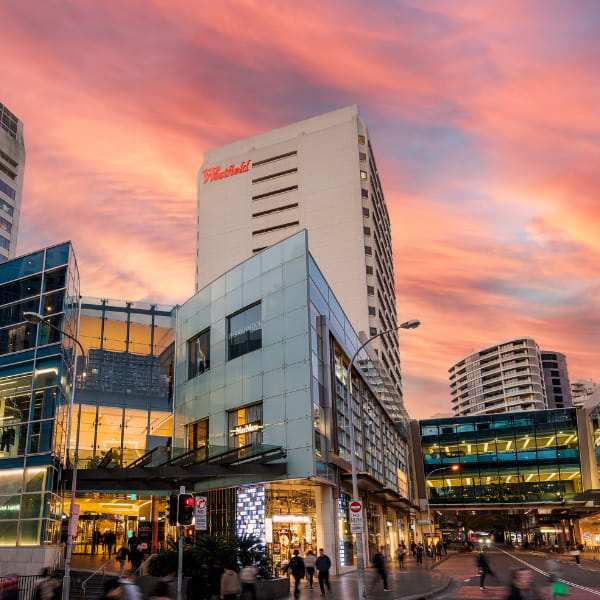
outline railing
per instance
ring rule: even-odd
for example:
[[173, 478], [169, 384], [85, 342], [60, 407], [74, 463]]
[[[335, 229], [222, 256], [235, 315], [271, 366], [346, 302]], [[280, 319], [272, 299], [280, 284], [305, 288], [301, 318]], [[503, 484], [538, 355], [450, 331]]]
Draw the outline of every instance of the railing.
[[[18, 576], [18, 580], [19, 600], [33, 600], [38, 582], [44, 578], [39, 575], [34, 575], [30, 576]], [[8, 577], [0, 577], [0, 590], [3, 586], [5, 581], [12, 578]]]
[[95, 571], [84, 580], [81, 585], [83, 597], [83, 600], [85, 600], [86, 596], [86, 588], [88, 581], [101, 571], [102, 571], [102, 581], [104, 584], [104, 580], [106, 565], [112, 561], [112, 557], [105, 562]]
[[140, 578], [144, 573], [144, 569], [151, 559], [157, 555], [155, 554], [151, 554], [147, 559], [142, 562], [138, 570], [138, 571]]

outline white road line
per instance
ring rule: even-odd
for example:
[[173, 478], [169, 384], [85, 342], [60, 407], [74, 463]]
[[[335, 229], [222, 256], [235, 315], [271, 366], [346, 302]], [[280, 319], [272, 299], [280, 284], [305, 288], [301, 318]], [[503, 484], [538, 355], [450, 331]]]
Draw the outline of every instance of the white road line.
[[[497, 547], [496, 549], [500, 551], [517, 561], [527, 566], [537, 572], [545, 576], [549, 576], [549, 573], [544, 571], [520, 558], [502, 549]], [[580, 585], [569, 581], [564, 579], [557, 579], [561, 582], [572, 587], [586, 591], [598, 596], [600, 596], [600, 592], [591, 588]]]

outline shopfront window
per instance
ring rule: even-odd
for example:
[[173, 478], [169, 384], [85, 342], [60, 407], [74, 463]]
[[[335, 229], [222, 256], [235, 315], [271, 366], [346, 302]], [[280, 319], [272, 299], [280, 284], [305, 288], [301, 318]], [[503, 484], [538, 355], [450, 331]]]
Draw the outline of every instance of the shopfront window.
[[210, 329], [207, 329], [194, 337], [187, 342], [188, 362], [188, 380], [204, 372], [210, 368]]
[[338, 500], [338, 519], [339, 530], [338, 549], [340, 566], [345, 567], [353, 566], [355, 563], [355, 539], [350, 530], [350, 517], [349, 513], [350, 497], [348, 494], [342, 492]]
[[262, 344], [261, 304], [257, 303], [235, 314], [228, 317], [228, 359], [231, 360], [245, 354], [261, 348]]
[[204, 420], [197, 421], [187, 425], [188, 430], [187, 435], [187, 440], [188, 450], [193, 450], [205, 447], [208, 443], [209, 419], [202, 419]]
[[240, 448], [249, 445], [253, 445], [262, 443], [262, 431], [263, 427], [262, 418], [262, 403], [233, 410], [228, 413], [229, 443], [230, 447], [235, 448]]

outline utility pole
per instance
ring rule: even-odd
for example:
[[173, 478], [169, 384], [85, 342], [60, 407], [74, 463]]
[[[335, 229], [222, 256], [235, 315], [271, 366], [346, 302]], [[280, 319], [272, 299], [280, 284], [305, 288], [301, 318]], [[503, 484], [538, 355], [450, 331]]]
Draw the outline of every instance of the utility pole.
[[[178, 525], [179, 536], [178, 561], [177, 586], [177, 600], [182, 600], [182, 591], [183, 569], [183, 556], [184, 534], [184, 526]], [[185, 494], [186, 492], [185, 486], [180, 486], [180, 494]]]

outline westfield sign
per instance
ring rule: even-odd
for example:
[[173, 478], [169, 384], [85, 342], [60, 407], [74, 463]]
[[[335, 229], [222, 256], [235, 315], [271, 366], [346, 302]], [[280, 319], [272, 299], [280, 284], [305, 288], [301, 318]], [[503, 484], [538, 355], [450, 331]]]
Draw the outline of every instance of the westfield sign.
[[204, 184], [242, 173], [248, 171], [251, 160], [250, 159], [241, 162], [239, 166], [231, 165], [222, 171], [220, 166], [215, 167], [203, 170], [204, 178]]

